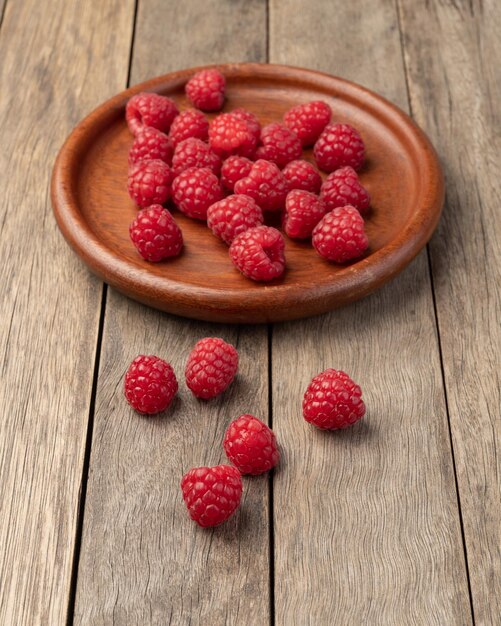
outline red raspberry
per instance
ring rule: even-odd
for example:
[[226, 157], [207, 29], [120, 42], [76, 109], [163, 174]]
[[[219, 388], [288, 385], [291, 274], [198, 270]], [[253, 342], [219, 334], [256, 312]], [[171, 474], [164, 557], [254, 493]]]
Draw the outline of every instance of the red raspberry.
[[232, 382], [238, 370], [238, 352], [232, 345], [219, 338], [208, 337], [198, 341], [189, 355], [185, 370], [186, 384], [196, 397], [204, 399], [210, 399], [222, 393]]
[[283, 208], [288, 189], [286, 180], [279, 168], [273, 163], [263, 160], [258, 160], [252, 166], [250, 173], [245, 177], [237, 181], [234, 186], [235, 193], [247, 195], [254, 199], [257, 204], [264, 210], [273, 211], [277, 211]]
[[302, 151], [301, 141], [284, 125], [277, 123], [273, 123], [264, 127], [261, 132], [261, 144], [256, 151], [256, 158], [263, 159], [276, 163], [281, 169], [289, 162], [300, 158]]
[[140, 161], [132, 165], [129, 170], [128, 179], [128, 191], [130, 196], [136, 203], [139, 207], [144, 208], [154, 204], [162, 204], [169, 199], [171, 190], [172, 172], [168, 165], [159, 159], [148, 161]]
[[314, 228], [322, 218], [326, 211], [324, 204], [319, 197], [310, 192], [301, 190], [293, 190], [287, 195], [285, 212], [283, 219], [283, 226], [286, 233], [289, 237], [297, 239], [304, 239], [310, 237]]
[[165, 410], [169, 406], [178, 390], [178, 384], [173, 369], [167, 362], [153, 355], [148, 356], [140, 355], [133, 360], [126, 373], [124, 384], [125, 396], [130, 405], [137, 411], [144, 414], [155, 414]]
[[361, 184], [357, 174], [353, 168], [348, 165], [331, 173], [324, 182], [321, 189], [320, 196], [324, 202], [328, 211], [338, 207], [349, 205], [354, 206], [362, 214], [367, 210], [370, 204], [370, 197], [368, 192]]
[[364, 229], [364, 221], [357, 209], [349, 205], [344, 207], [339, 207], [326, 214], [313, 230], [312, 241], [314, 247], [321, 256], [329, 260], [341, 263], [361, 256], [368, 246], [368, 239]]
[[194, 109], [189, 109], [182, 112], [174, 119], [169, 132], [169, 137], [174, 147], [175, 147], [182, 141], [189, 138], [196, 138], [207, 142], [208, 134], [209, 122], [203, 113]]
[[303, 413], [304, 419], [321, 429], [341, 429], [351, 425], [363, 417], [366, 409], [361, 397], [361, 389], [346, 373], [332, 369], [328, 369], [313, 378], [304, 394], [303, 405]]
[[134, 140], [129, 152], [129, 166], [137, 162], [147, 160], [161, 160], [169, 165], [172, 163], [173, 149], [172, 145], [167, 135], [156, 129], [151, 127], [146, 127], [138, 133]]
[[296, 160], [287, 164], [282, 171], [282, 172], [288, 183], [289, 190], [299, 189], [316, 193], [320, 191], [322, 180], [321, 176], [312, 164], [304, 160]]
[[211, 204], [215, 203], [223, 197], [223, 192], [218, 179], [208, 168], [189, 168], [176, 177], [172, 184], [172, 192], [173, 200], [180, 210], [188, 216], [196, 219], [207, 220], [207, 210]]
[[174, 151], [174, 155], [172, 161], [172, 166], [175, 177], [189, 168], [209, 168], [215, 175], [219, 175], [221, 167], [221, 159], [212, 151], [208, 145], [199, 139], [195, 138], [189, 138], [180, 142], [176, 147]]
[[177, 256], [181, 251], [183, 244], [182, 232], [174, 220], [170, 212], [160, 205], [156, 204], [140, 211], [137, 216], [130, 225], [129, 230], [130, 236], [140, 255], [146, 260], [153, 262], [157, 262], [170, 257]]
[[237, 235], [250, 228], [263, 224], [263, 215], [261, 210], [251, 197], [243, 195], [231, 195], [226, 198], [217, 202], [210, 206], [207, 212], [207, 222], [209, 227], [216, 236], [220, 237], [223, 241], [229, 245]]
[[233, 154], [249, 157], [254, 154], [257, 143], [256, 139], [249, 127], [246, 121], [235, 116], [231, 113], [223, 113], [218, 116], [210, 123], [209, 130], [209, 143], [213, 151], [224, 159]]
[[230, 247], [230, 257], [235, 266], [247, 277], [257, 281], [269, 281], [279, 277], [283, 274], [285, 269], [284, 240], [282, 235], [276, 228], [265, 226], [257, 226], [243, 232], [234, 239]]
[[236, 468], [228, 465], [219, 465], [214, 467], [202, 467], [194, 468], [184, 475], [181, 482], [182, 494], [190, 516], [200, 527], [212, 527], [220, 524], [228, 519], [239, 506], [242, 493], [242, 482], [240, 473]]
[[365, 149], [363, 141], [357, 130], [347, 124], [331, 124], [327, 125], [314, 146], [313, 154], [319, 168], [327, 172], [331, 172], [344, 166], [350, 166], [357, 170], [361, 168], [364, 163], [365, 157]]
[[245, 177], [249, 174], [253, 164], [248, 158], [234, 155], [227, 158], [223, 163], [221, 170], [221, 182], [227, 189], [234, 190], [234, 186], [237, 181]]
[[312, 101], [307, 103], [298, 105], [293, 107], [284, 114], [284, 124], [300, 139], [302, 146], [309, 146], [314, 144], [326, 126], [330, 121], [332, 113], [330, 106], [322, 101]]
[[249, 111], [242, 108], [238, 108], [231, 111], [231, 115], [232, 115], [246, 122], [249, 129], [253, 135], [256, 139], [256, 143], [259, 141], [261, 132], [261, 125], [259, 121], [255, 115]]
[[206, 111], [216, 111], [221, 109], [224, 102], [226, 81], [223, 75], [217, 69], [208, 69], [197, 72], [187, 83], [185, 89], [188, 98], [196, 108]]
[[228, 458], [242, 474], [258, 475], [264, 473], [277, 465], [280, 456], [277, 446], [275, 434], [267, 425], [252, 415], [244, 414], [232, 422], [227, 429], [224, 439], [224, 449]]
[[164, 132], [168, 132], [172, 122], [179, 112], [174, 101], [167, 97], [154, 93], [143, 93], [137, 94], [130, 98], [126, 106], [126, 121], [131, 132], [136, 135], [146, 127], [152, 127]]

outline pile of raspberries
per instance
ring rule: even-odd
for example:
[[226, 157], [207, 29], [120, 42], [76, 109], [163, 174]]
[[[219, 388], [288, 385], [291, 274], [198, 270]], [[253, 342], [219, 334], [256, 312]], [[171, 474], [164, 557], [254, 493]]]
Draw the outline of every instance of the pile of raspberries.
[[[206, 222], [212, 232], [229, 246], [229, 258], [241, 273], [255, 281], [269, 281], [281, 277], [285, 270], [285, 241], [281, 231], [264, 223], [268, 214], [281, 213], [284, 234], [293, 239], [311, 239], [313, 246], [321, 257], [340, 264], [359, 257], [369, 248], [363, 217], [370, 205], [370, 196], [356, 175], [365, 162], [365, 146], [356, 129], [344, 123], [331, 123], [332, 110], [324, 101], [313, 101], [295, 106], [284, 114], [282, 122], [274, 122], [263, 127], [253, 113], [241, 108], [217, 115], [210, 122], [202, 111], [220, 111], [225, 101], [225, 78], [217, 69], [207, 69], [194, 74], [185, 87], [187, 97], [194, 107], [180, 112], [172, 99], [153, 93], [138, 93], [129, 100], [126, 107], [126, 121], [135, 138], [129, 153], [128, 192], [140, 209], [130, 228], [130, 236], [140, 255], [148, 261], [157, 262], [179, 255], [183, 246], [182, 232], [171, 213], [164, 205], [171, 200], [180, 211], [191, 218]], [[324, 179], [311, 163], [301, 158], [303, 149], [312, 146], [317, 167], [329, 175]]]

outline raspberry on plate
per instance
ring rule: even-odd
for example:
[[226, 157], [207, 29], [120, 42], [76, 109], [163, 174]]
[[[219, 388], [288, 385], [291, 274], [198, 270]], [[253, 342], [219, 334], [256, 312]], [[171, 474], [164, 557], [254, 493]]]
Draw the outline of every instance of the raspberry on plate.
[[229, 251], [232, 262], [243, 275], [256, 281], [269, 281], [281, 277], [285, 270], [285, 243], [282, 235], [276, 228], [265, 226], [258, 226], [244, 231], [233, 240]]
[[189, 168], [195, 167], [200, 168], [209, 168], [215, 175], [219, 175], [221, 168], [221, 158], [213, 152], [208, 145], [201, 140], [196, 138], [189, 138], [180, 142], [175, 148], [172, 162], [172, 166], [175, 177]]
[[206, 142], [208, 138], [208, 133], [209, 123], [205, 115], [200, 111], [193, 109], [188, 109], [180, 113], [173, 121], [169, 133], [169, 138], [175, 148], [181, 141], [190, 138], [196, 138]]
[[156, 204], [138, 212], [137, 216], [130, 225], [129, 230], [131, 239], [141, 256], [146, 260], [153, 262], [158, 262], [164, 259], [178, 255], [182, 249], [183, 243], [182, 233], [169, 211], [160, 205]]
[[223, 197], [223, 192], [219, 180], [210, 169], [193, 167], [185, 170], [178, 176], [174, 180], [172, 184], [172, 195], [174, 202], [183, 213], [192, 218], [203, 220], [207, 220], [207, 210], [209, 206]]
[[252, 198], [244, 195], [231, 195], [211, 205], [207, 212], [207, 224], [214, 234], [229, 245], [236, 236], [248, 229], [263, 224], [264, 221], [262, 211]]
[[128, 160], [130, 165], [140, 161], [149, 160], [161, 160], [169, 165], [172, 163], [173, 147], [167, 135], [156, 129], [151, 127], [146, 127], [137, 134], [129, 151], [129, 155]]
[[368, 239], [364, 229], [364, 221], [357, 209], [349, 205], [344, 207], [339, 207], [326, 214], [313, 230], [312, 241], [314, 247], [321, 256], [331, 261], [342, 263], [361, 256], [368, 247]]
[[130, 365], [125, 375], [124, 386], [125, 397], [131, 406], [137, 411], [144, 414], [155, 414], [165, 410], [169, 406], [178, 390], [178, 385], [172, 366], [158, 357], [154, 356], [138, 355]]
[[187, 83], [185, 89], [187, 97], [195, 107], [203, 111], [217, 111], [221, 109], [224, 103], [226, 82], [224, 76], [217, 69], [208, 69], [197, 72]]
[[261, 130], [261, 125], [258, 119], [254, 114], [247, 110], [242, 108], [238, 108], [231, 111], [230, 114], [246, 122], [249, 129], [258, 142], [260, 138]]
[[327, 125], [314, 146], [313, 154], [318, 167], [325, 172], [331, 172], [345, 166], [350, 166], [357, 171], [363, 166], [365, 159], [365, 149], [363, 141], [357, 130], [347, 124], [330, 124]]
[[264, 422], [249, 414], [245, 414], [230, 423], [225, 435], [223, 445], [228, 458], [242, 474], [259, 475], [271, 469], [277, 465], [280, 456], [274, 432]]
[[324, 202], [328, 211], [338, 207], [349, 205], [354, 206], [362, 214], [370, 207], [370, 195], [360, 182], [357, 174], [353, 168], [348, 165], [331, 173], [324, 182], [321, 189], [320, 196]]
[[288, 189], [291, 190], [298, 189], [315, 193], [319, 193], [322, 183], [322, 179], [319, 173], [313, 165], [307, 161], [303, 160], [295, 160], [287, 164], [282, 171], [282, 172], [288, 183]]
[[173, 121], [179, 112], [175, 103], [171, 98], [154, 93], [148, 93], [145, 92], [137, 94], [130, 98], [126, 106], [126, 121], [131, 132], [136, 135], [146, 127], [152, 127], [164, 132], [168, 132]]
[[239, 507], [243, 488], [240, 473], [237, 468], [227, 465], [219, 465], [214, 467], [200, 467], [192, 469], [184, 475], [181, 481], [182, 494], [190, 516], [200, 527], [212, 527], [220, 524], [227, 520]]
[[256, 158], [270, 161], [276, 164], [279, 168], [283, 168], [288, 163], [301, 157], [302, 151], [301, 143], [295, 134], [282, 124], [276, 123], [270, 123], [262, 129], [260, 138], [261, 144], [256, 151]]
[[221, 168], [221, 181], [224, 187], [233, 191], [235, 183], [242, 178], [246, 177], [249, 174], [253, 164], [248, 158], [236, 155], [232, 155], [225, 160]]
[[235, 184], [234, 189], [235, 193], [250, 196], [260, 206], [262, 210], [274, 211], [278, 211], [283, 208], [288, 190], [287, 181], [277, 166], [273, 163], [263, 160], [258, 160], [252, 166], [251, 170], [247, 176], [239, 180]]
[[299, 239], [304, 239], [310, 237], [314, 228], [322, 218], [326, 211], [325, 205], [320, 198], [311, 192], [300, 190], [293, 190], [287, 195], [283, 222], [283, 229], [290, 238]]
[[232, 345], [219, 338], [209, 337], [199, 340], [188, 356], [185, 372], [186, 384], [196, 397], [204, 399], [211, 399], [226, 390], [233, 380], [238, 370], [238, 352]]
[[331, 430], [345, 428], [353, 424], [364, 416], [366, 409], [361, 397], [362, 393], [360, 388], [345, 372], [332, 369], [328, 369], [313, 378], [304, 394], [303, 405], [303, 413], [304, 419], [321, 429], [327, 429]]
[[332, 113], [330, 106], [326, 103], [322, 101], [312, 101], [307, 103], [298, 105], [293, 107], [284, 114], [284, 124], [300, 139], [302, 146], [309, 146], [314, 144], [326, 126], [330, 121]]
[[256, 138], [249, 127], [248, 122], [239, 118], [231, 113], [222, 113], [212, 120], [209, 126], [209, 144], [214, 152], [224, 159], [232, 155], [238, 155], [248, 157], [253, 156], [256, 148], [257, 142]]
[[139, 207], [144, 208], [154, 204], [162, 204], [169, 199], [171, 191], [172, 172], [168, 165], [159, 159], [147, 161], [140, 161], [132, 165], [129, 170], [128, 179], [128, 191], [130, 196], [136, 203]]

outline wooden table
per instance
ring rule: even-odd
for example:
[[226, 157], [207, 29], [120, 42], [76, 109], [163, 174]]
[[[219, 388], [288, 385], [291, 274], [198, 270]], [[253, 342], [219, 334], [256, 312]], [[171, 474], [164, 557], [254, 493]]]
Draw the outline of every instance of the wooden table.
[[[104, 624], [243, 625], [452, 625], [501, 623], [500, 374], [501, 357], [500, 62], [501, 4], [495, 0], [362, 0], [358, 1], [244, 0], [138, 0], [0, 0], [1, 267], [0, 502], [0, 624]], [[49, 175], [58, 148], [75, 123], [95, 105], [131, 84], [178, 68], [207, 63], [244, 60], [277, 62], [319, 69], [354, 80], [383, 94], [413, 115], [435, 143], [446, 172], [448, 198], [440, 226], [427, 250], [397, 279], [364, 301], [322, 317], [270, 327], [217, 326], [175, 318], [140, 306], [99, 283], [74, 256], [57, 231], [49, 201]], [[191, 466], [223, 461], [220, 443], [228, 420], [247, 410], [269, 420], [280, 439], [284, 460], [274, 476], [247, 480], [241, 512], [222, 528], [203, 532], [187, 520], [179, 489], [180, 476]], [[242, 377], [221, 400], [199, 404], [183, 387], [172, 411], [160, 419], [141, 419], [124, 404], [121, 382], [128, 363], [138, 353], [156, 353], [169, 359], [180, 374], [188, 348], [205, 335], [220, 335], [239, 347]], [[364, 387], [368, 417], [350, 430], [328, 436], [305, 425], [298, 400], [311, 376], [329, 366], [345, 368]]]

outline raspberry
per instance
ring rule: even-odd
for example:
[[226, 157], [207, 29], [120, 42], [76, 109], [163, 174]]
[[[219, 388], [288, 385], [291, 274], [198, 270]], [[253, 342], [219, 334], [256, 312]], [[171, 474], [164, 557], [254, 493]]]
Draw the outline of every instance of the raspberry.
[[229, 251], [231, 260], [238, 269], [247, 277], [257, 281], [269, 281], [281, 276], [285, 269], [284, 240], [282, 235], [276, 228], [265, 226], [258, 226], [244, 231], [233, 240]]
[[282, 171], [282, 172], [288, 183], [288, 189], [290, 190], [299, 189], [316, 193], [320, 191], [322, 180], [321, 176], [312, 164], [304, 160], [295, 160], [287, 164]]
[[257, 204], [264, 210], [275, 211], [280, 210], [283, 208], [288, 189], [286, 180], [279, 168], [273, 163], [263, 160], [258, 160], [252, 166], [251, 170], [247, 176], [239, 180], [235, 184], [234, 189], [235, 193], [247, 195], [254, 199]]
[[221, 170], [221, 181], [224, 186], [232, 191], [234, 190], [234, 186], [237, 181], [249, 174], [252, 167], [252, 161], [251, 161], [245, 157], [234, 155], [227, 158], [223, 163]]
[[246, 121], [235, 116], [231, 113], [223, 113], [216, 117], [209, 125], [209, 143], [213, 151], [224, 159], [233, 154], [249, 157], [254, 154], [257, 143], [256, 137], [252, 133]]
[[156, 204], [140, 211], [137, 216], [130, 225], [129, 230], [130, 236], [140, 255], [146, 260], [156, 262], [179, 254], [183, 245], [182, 233], [169, 211], [160, 205]]
[[209, 124], [207, 119], [203, 113], [194, 109], [189, 109], [180, 113], [174, 120], [170, 128], [169, 137], [174, 148], [182, 141], [189, 138], [196, 138], [207, 142]]
[[313, 230], [312, 241], [314, 247], [321, 256], [329, 260], [341, 263], [361, 256], [368, 246], [368, 239], [364, 230], [364, 221], [357, 209], [349, 205], [344, 207], [339, 207], [326, 214]]
[[357, 130], [347, 124], [330, 124], [327, 125], [314, 146], [313, 154], [319, 168], [327, 172], [331, 172], [344, 166], [350, 166], [357, 170], [361, 168], [365, 159], [365, 150], [363, 141]]
[[171, 190], [172, 172], [168, 165], [159, 159], [148, 161], [140, 161], [132, 165], [129, 170], [128, 179], [128, 191], [130, 196], [136, 203], [141, 208], [147, 207], [153, 204], [162, 204], [169, 199]]
[[329, 175], [322, 185], [320, 196], [324, 202], [328, 211], [338, 207], [349, 205], [353, 206], [363, 214], [368, 208], [370, 204], [370, 197], [366, 189], [362, 186], [354, 169], [348, 165], [335, 171]]
[[163, 132], [167, 132], [171, 126], [172, 122], [179, 112], [174, 101], [167, 97], [154, 93], [147, 93], [143, 92], [137, 94], [130, 98], [126, 106], [126, 121], [131, 132], [136, 135], [146, 127], [153, 127]]
[[243, 195], [231, 195], [226, 198], [215, 203], [210, 206], [207, 212], [207, 222], [209, 227], [216, 236], [220, 237], [223, 241], [229, 245], [236, 236], [250, 228], [263, 224], [263, 215], [261, 210], [251, 197]]
[[232, 345], [219, 338], [208, 338], [199, 340], [189, 355], [185, 370], [186, 384], [196, 397], [204, 399], [210, 399], [222, 393], [232, 382], [238, 370], [238, 352]]
[[207, 69], [197, 72], [187, 83], [185, 89], [187, 97], [195, 107], [204, 111], [216, 111], [221, 109], [224, 103], [225, 91], [225, 78], [217, 69]]
[[185, 170], [178, 176], [174, 180], [172, 184], [172, 195], [175, 203], [181, 211], [190, 217], [202, 220], [207, 220], [207, 210], [211, 204], [221, 199], [223, 195], [222, 189], [218, 179], [208, 168], [196, 168], [192, 167]]
[[182, 141], [175, 147], [174, 154], [172, 161], [172, 166], [175, 177], [189, 168], [209, 168], [214, 174], [219, 175], [221, 167], [221, 159], [212, 151], [208, 145], [199, 139], [195, 138], [189, 138]]
[[361, 397], [361, 389], [345, 372], [332, 369], [328, 369], [313, 378], [304, 394], [303, 405], [303, 413], [304, 419], [321, 429], [341, 429], [351, 425], [363, 417], [366, 409]]
[[173, 369], [167, 362], [153, 355], [148, 356], [140, 355], [133, 360], [126, 373], [124, 384], [125, 396], [130, 405], [137, 411], [144, 414], [155, 414], [165, 410], [169, 406], [178, 390], [178, 384]]
[[262, 144], [256, 151], [256, 158], [263, 159], [276, 163], [281, 169], [289, 162], [300, 158], [302, 151], [301, 141], [284, 125], [277, 123], [273, 123], [266, 126], [262, 129], [260, 139]]
[[249, 129], [252, 134], [256, 139], [256, 143], [259, 141], [261, 132], [261, 125], [259, 121], [255, 115], [249, 111], [242, 108], [238, 108], [231, 111], [231, 115], [232, 115], [246, 122]]
[[324, 204], [319, 197], [310, 192], [301, 190], [293, 190], [287, 195], [285, 212], [283, 219], [283, 226], [286, 233], [289, 237], [297, 239], [302, 239], [310, 237], [314, 228], [322, 218], [326, 211]]
[[300, 139], [302, 146], [309, 146], [314, 144], [326, 126], [330, 121], [332, 113], [331, 108], [324, 101], [311, 101], [311, 102], [294, 106], [284, 114], [284, 124]]
[[277, 446], [275, 434], [267, 425], [252, 415], [245, 414], [230, 423], [225, 435], [223, 446], [228, 458], [237, 468], [243, 474], [259, 475], [276, 466], [279, 460], [279, 452]]
[[160, 160], [170, 165], [172, 163], [173, 149], [172, 145], [167, 135], [156, 129], [151, 127], [146, 127], [136, 135], [129, 152], [129, 166], [137, 162], [147, 160]]
[[193, 468], [183, 476], [181, 483], [182, 494], [190, 516], [200, 527], [210, 527], [218, 525], [227, 520], [239, 506], [242, 493], [242, 482], [240, 473], [236, 468], [228, 465], [219, 465], [214, 467], [203, 467]]

